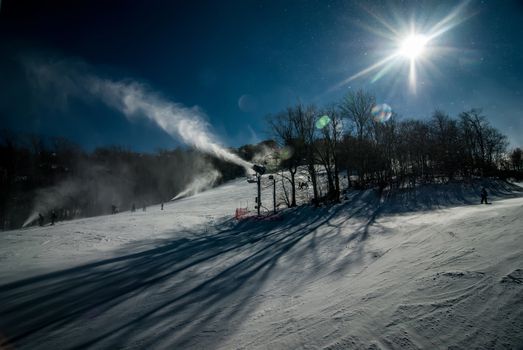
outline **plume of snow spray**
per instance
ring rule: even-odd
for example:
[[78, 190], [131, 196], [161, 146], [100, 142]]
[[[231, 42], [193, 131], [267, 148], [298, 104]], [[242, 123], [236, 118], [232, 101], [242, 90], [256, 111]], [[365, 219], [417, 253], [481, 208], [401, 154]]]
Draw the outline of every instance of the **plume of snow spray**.
[[38, 217], [39, 212], [33, 211], [23, 224], [22, 227], [23, 228], [27, 227], [27, 226], [35, 221]]
[[70, 95], [87, 99], [99, 99], [109, 106], [121, 112], [129, 119], [140, 117], [144, 117], [154, 122], [172, 137], [194, 147], [203, 152], [243, 167], [248, 171], [253, 165], [229, 151], [219, 143], [212, 133], [209, 123], [205, 121], [205, 116], [198, 106], [188, 107], [168, 100], [153, 92], [143, 84], [131, 80], [117, 81], [102, 78], [90, 72], [89, 67], [82, 63], [65, 61], [49, 62], [41, 62], [29, 59], [25, 63], [26, 68], [38, 87], [48, 93], [52, 92], [54, 100], [59, 104], [66, 104]]
[[[42, 89], [45, 95], [52, 94], [51, 98], [60, 106], [65, 107], [70, 96], [80, 97], [90, 100], [99, 99], [109, 106], [121, 112], [129, 119], [140, 117], [147, 118], [155, 123], [172, 137], [194, 147], [199, 150], [228, 162], [241, 166], [247, 172], [251, 170], [253, 165], [223, 147], [214, 136], [203, 112], [197, 107], [187, 107], [181, 104], [170, 101], [153, 92], [144, 85], [133, 81], [115, 81], [101, 78], [91, 73], [89, 67], [82, 63], [62, 61], [54, 62], [39, 62], [30, 58], [24, 61], [27, 72], [38, 88]], [[196, 178], [182, 193], [178, 194], [176, 198], [196, 193], [213, 185], [221, 175], [214, 169], [207, 174]], [[37, 219], [39, 211], [44, 212], [60, 204], [62, 200], [53, 195], [46, 195], [44, 200], [37, 200], [33, 212], [26, 221], [24, 227]]]
[[175, 196], [172, 200], [175, 200], [184, 197], [193, 195], [209, 188], [213, 186], [221, 177], [220, 171], [213, 169], [206, 173], [202, 174], [198, 176], [181, 192]]
[[60, 207], [67, 202], [70, 197], [77, 195], [80, 191], [80, 186], [73, 180], [66, 180], [55, 186], [38, 190], [36, 194], [33, 207], [33, 211], [23, 224], [22, 227], [26, 227], [38, 219], [38, 214], [46, 215], [49, 210], [56, 207]]
[[168, 101], [149, 91], [141, 84], [134, 82], [118, 82], [91, 77], [87, 81], [87, 87], [91, 93], [101, 98], [104, 102], [120, 111], [129, 118], [143, 116], [153, 121], [171, 136], [206, 153], [213, 155], [221, 159], [241, 166], [248, 170], [253, 166], [249, 163], [232, 153], [218, 143], [209, 130], [209, 124], [203, 119], [203, 114], [198, 107], [189, 108], [177, 103]]

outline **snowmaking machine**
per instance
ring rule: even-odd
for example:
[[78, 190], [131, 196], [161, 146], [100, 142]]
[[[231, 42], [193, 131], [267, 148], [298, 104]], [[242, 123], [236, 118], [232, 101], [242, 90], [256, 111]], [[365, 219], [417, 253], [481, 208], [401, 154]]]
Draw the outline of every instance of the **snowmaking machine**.
[[258, 216], [260, 216], [261, 202], [261, 182], [260, 180], [262, 175], [266, 172], [266, 168], [262, 165], [255, 164], [251, 167], [256, 173], [257, 184], [257, 188], [256, 207]]

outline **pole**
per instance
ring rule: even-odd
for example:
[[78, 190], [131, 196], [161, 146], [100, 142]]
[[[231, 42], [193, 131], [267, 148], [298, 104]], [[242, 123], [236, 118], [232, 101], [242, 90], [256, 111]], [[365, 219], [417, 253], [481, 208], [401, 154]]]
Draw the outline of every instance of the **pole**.
[[257, 195], [258, 193], [257, 202], [257, 210], [258, 216], [260, 216], [261, 202], [261, 175], [259, 174], [257, 174]]
[[275, 215], [276, 213], [276, 187], [275, 189], [276, 184], [276, 180], [274, 176], [272, 175], [271, 174], [268, 178], [273, 180], [273, 211]]
[[273, 178], [273, 200], [274, 214], [276, 214], [276, 180], [277, 179]]

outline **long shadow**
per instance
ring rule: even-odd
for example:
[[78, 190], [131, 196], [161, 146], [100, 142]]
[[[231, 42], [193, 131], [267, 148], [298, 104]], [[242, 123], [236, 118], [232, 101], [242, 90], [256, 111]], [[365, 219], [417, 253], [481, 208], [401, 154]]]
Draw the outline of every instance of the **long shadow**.
[[[194, 346], [217, 347], [218, 341], [201, 338], [205, 329], [219, 327], [230, 332], [256, 305], [254, 299], [279, 261], [302, 240], [327, 222], [344, 207], [332, 210], [302, 208], [288, 212], [282, 222], [222, 222], [214, 233], [203, 237], [174, 239], [160, 246], [142, 251], [14, 282], [0, 286], [0, 329], [8, 338], [9, 342], [19, 347], [34, 348], [53, 348], [48, 338], [60, 330], [60, 334], [68, 334], [67, 339], [61, 339], [60, 348], [115, 348], [134, 342], [141, 347], [160, 347], [181, 348]], [[119, 315], [122, 310], [128, 316], [109, 324], [103, 319], [110, 314]], [[195, 236], [198, 232], [186, 232], [187, 237]], [[138, 306], [135, 311], [129, 315], [129, 309]], [[79, 332], [86, 327], [92, 331]]]
[[[405, 196], [383, 202], [375, 193], [352, 193], [349, 202], [330, 208], [315, 209], [304, 207], [287, 211], [283, 221], [267, 222], [246, 221], [237, 223], [230, 220], [219, 223], [213, 232], [203, 236], [197, 231], [176, 232], [177, 238], [155, 243], [160, 245], [134, 253], [115, 252], [116, 257], [18, 281], [0, 286], [0, 330], [12, 345], [29, 349], [54, 347], [77, 349], [133, 346], [144, 348], [216, 348], [220, 343], [220, 337], [208, 334], [231, 334], [256, 307], [260, 299], [259, 294], [283, 257], [298, 265], [308, 258], [322, 260], [316, 249], [324, 239], [342, 239], [343, 243], [355, 242], [358, 246], [353, 255], [343, 260], [346, 265], [356, 261], [361, 255], [371, 227], [383, 212], [403, 212], [407, 210], [426, 210], [427, 206], [410, 205]], [[454, 203], [455, 197], [462, 201], [470, 197], [470, 191], [454, 194], [449, 199], [441, 191], [442, 199], [429, 203], [427, 207], [440, 207], [446, 203]], [[342, 225], [352, 218], [364, 219], [364, 223], [352, 233], [343, 232]], [[301, 283], [316, 274], [321, 265], [318, 261], [315, 269], [304, 271], [296, 283]], [[501, 186], [499, 194], [508, 196], [510, 191]], [[151, 247], [151, 241], [145, 241], [140, 247]], [[306, 244], [298, 244], [308, 237]]]
[[523, 188], [511, 183], [500, 180], [475, 180], [467, 183], [461, 182], [457, 182], [446, 184], [429, 184], [423, 185], [413, 188], [408, 188], [392, 191], [387, 198], [386, 203], [381, 213], [394, 214], [435, 210], [458, 206], [480, 204], [480, 192], [482, 187], [486, 187], [489, 194], [489, 200], [494, 201], [502, 199], [519, 197], [523, 196]]

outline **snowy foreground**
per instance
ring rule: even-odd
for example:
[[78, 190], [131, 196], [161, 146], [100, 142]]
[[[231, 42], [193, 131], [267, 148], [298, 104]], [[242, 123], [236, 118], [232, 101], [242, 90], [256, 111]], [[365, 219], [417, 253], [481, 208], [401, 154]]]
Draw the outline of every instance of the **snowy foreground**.
[[[53, 227], [34, 228], [0, 233], [0, 332], [7, 349], [79, 349], [84, 348], [123, 349], [294, 349], [298, 348], [317, 349], [523, 349], [523, 192], [515, 186], [496, 184], [492, 205], [478, 205], [477, 188], [433, 187], [381, 199], [372, 191], [351, 193], [342, 204], [329, 208], [302, 207], [285, 211], [281, 221], [234, 221], [234, 210], [255, 196], [255, 185], [237, 180], [195, 196], [166, 204], [163, 212], [158, 206], [135, 212], [59, 223]], [[269, 203], [269, 187], [263, 197]]]

